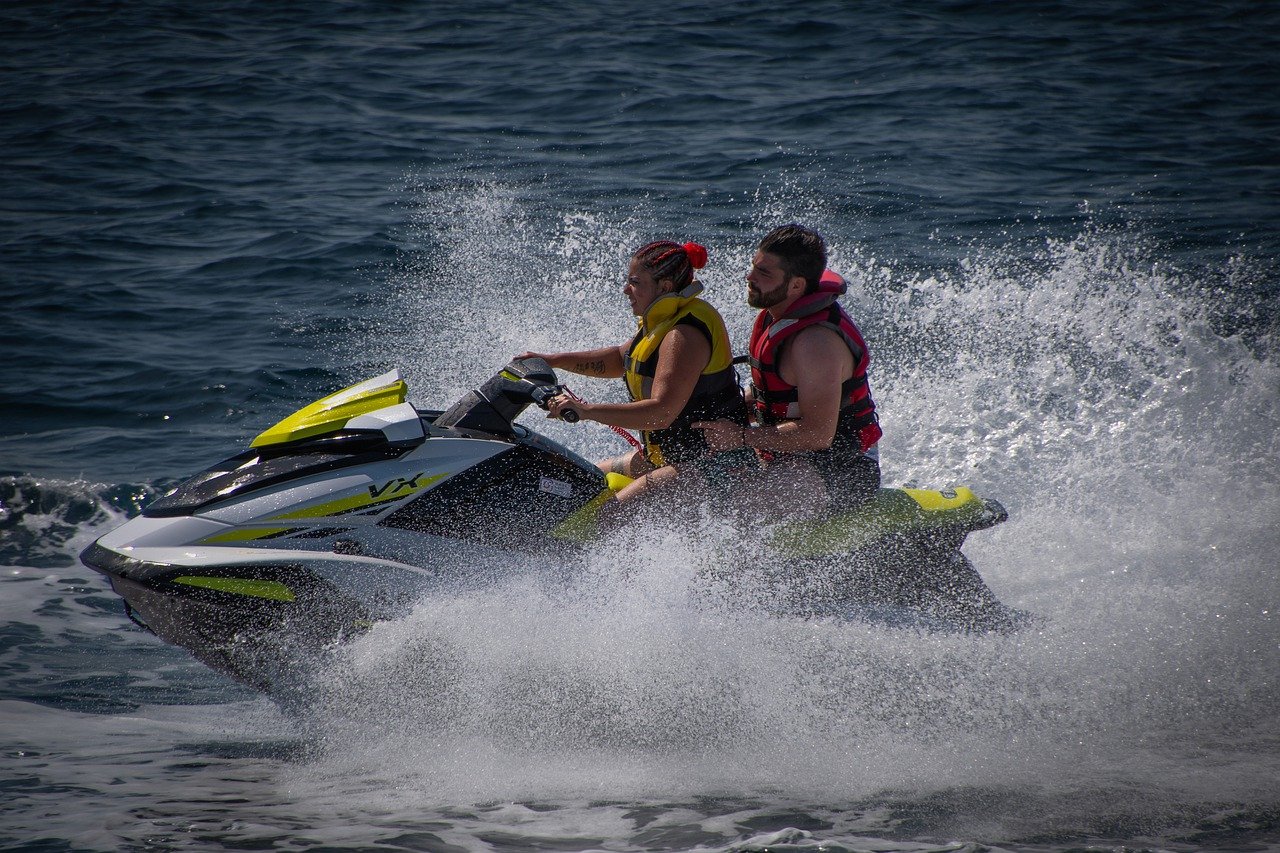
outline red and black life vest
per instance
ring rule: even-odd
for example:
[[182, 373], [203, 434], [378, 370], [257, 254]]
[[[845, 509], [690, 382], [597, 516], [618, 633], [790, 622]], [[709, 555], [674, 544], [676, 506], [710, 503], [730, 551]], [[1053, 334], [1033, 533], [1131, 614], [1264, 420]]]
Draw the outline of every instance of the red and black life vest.
[[816, 325], [823, 325], [838, 332], [854, 356], [853, 376], [842, 384], [842, 403], [837, 429], [837, 441], [854, 439], [861, 452], [866, 452], [882, 437], [867, 379], [867, 369], [870, 359], [866, 344], [857, 326], [836, 300], [848, 289], [845, 281], [830, 269], [823, 273], [817, 292], [801, 296], [782, 317], [775, 320], [768, 310], [761, 311], [755, 321], [750, 340], [750, 359], [752, 388], [756, 412], [761, 422], [768, 424], [799, 417], [797, 388], [783, 380], [777, 369], [778, 358], [785, 343], [803, 329]]

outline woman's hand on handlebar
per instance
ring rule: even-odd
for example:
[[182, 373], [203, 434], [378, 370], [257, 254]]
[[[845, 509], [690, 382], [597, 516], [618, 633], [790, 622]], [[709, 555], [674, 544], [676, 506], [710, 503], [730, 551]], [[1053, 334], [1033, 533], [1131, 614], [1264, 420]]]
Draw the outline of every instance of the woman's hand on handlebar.
[[561, 419], [571, 423], [581, 420], [584, 414], [583, 409], [585, 405], [582, 401], [574, 400], [565, 394], [560, 394], [547, 400], [548, 418]]

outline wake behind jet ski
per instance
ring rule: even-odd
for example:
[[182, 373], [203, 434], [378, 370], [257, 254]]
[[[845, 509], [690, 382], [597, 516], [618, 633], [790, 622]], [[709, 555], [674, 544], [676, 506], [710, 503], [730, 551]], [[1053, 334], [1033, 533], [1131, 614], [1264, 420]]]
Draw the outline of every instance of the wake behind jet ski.
[[[212, 667], [261, 690], [273, 692], [302, 654], [362, 632], [376, 621], [400, 617], [432, 590], [488, 583], [506, 573], [572, 565], [597, 538], [599, 510], [626, 481], [515, 421], [530, 404], [541, 404], [562, 389], [553, 370], [541, 358], [513, 362], [444, 411], [414, 408], [397, 370], [315, 401], [257, 436], [247, 449], [199, 473], [87, 548], [80, 559], [108, 577], [132, 619]], [[1018, 624], [1018, 613], [1000, 604], [959, 550], [966, 536], [1007, 518], [1001, 505], [960, 488], [946, 491], [882, 488], [870, 502], [849, 512], [778, 526], [767, 545], [777, 556], [764, 579], [786, 592], [771, 598], [769, 609], [793, 614], [865, 617], [956, 630], [1006, 630]]]

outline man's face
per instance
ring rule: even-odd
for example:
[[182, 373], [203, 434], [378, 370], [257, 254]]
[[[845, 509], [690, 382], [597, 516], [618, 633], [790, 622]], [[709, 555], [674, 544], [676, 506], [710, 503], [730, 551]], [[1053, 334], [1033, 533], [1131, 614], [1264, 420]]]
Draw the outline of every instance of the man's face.
[[792, 277], [788, 276], [779, 257], [771, 253], [757, 251], [753, 259], [751, 268], [746, 277], [748, 285], [748, 305], [761, 310], [778, 304], [787, 298]]

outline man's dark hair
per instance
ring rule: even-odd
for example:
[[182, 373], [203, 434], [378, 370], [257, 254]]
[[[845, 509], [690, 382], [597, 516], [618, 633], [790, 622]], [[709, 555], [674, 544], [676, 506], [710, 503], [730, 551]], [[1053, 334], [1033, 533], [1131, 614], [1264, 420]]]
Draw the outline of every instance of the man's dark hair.
[[758, 250], [778, 257], [788, 277], [801, 276], [807, 281], [806, 294], [817, 290], [822, 275], [826, 268], [826, 247], [823, 239], [817, 232], [795, 223], [781, 226], [768, 233], [760, 242]]

